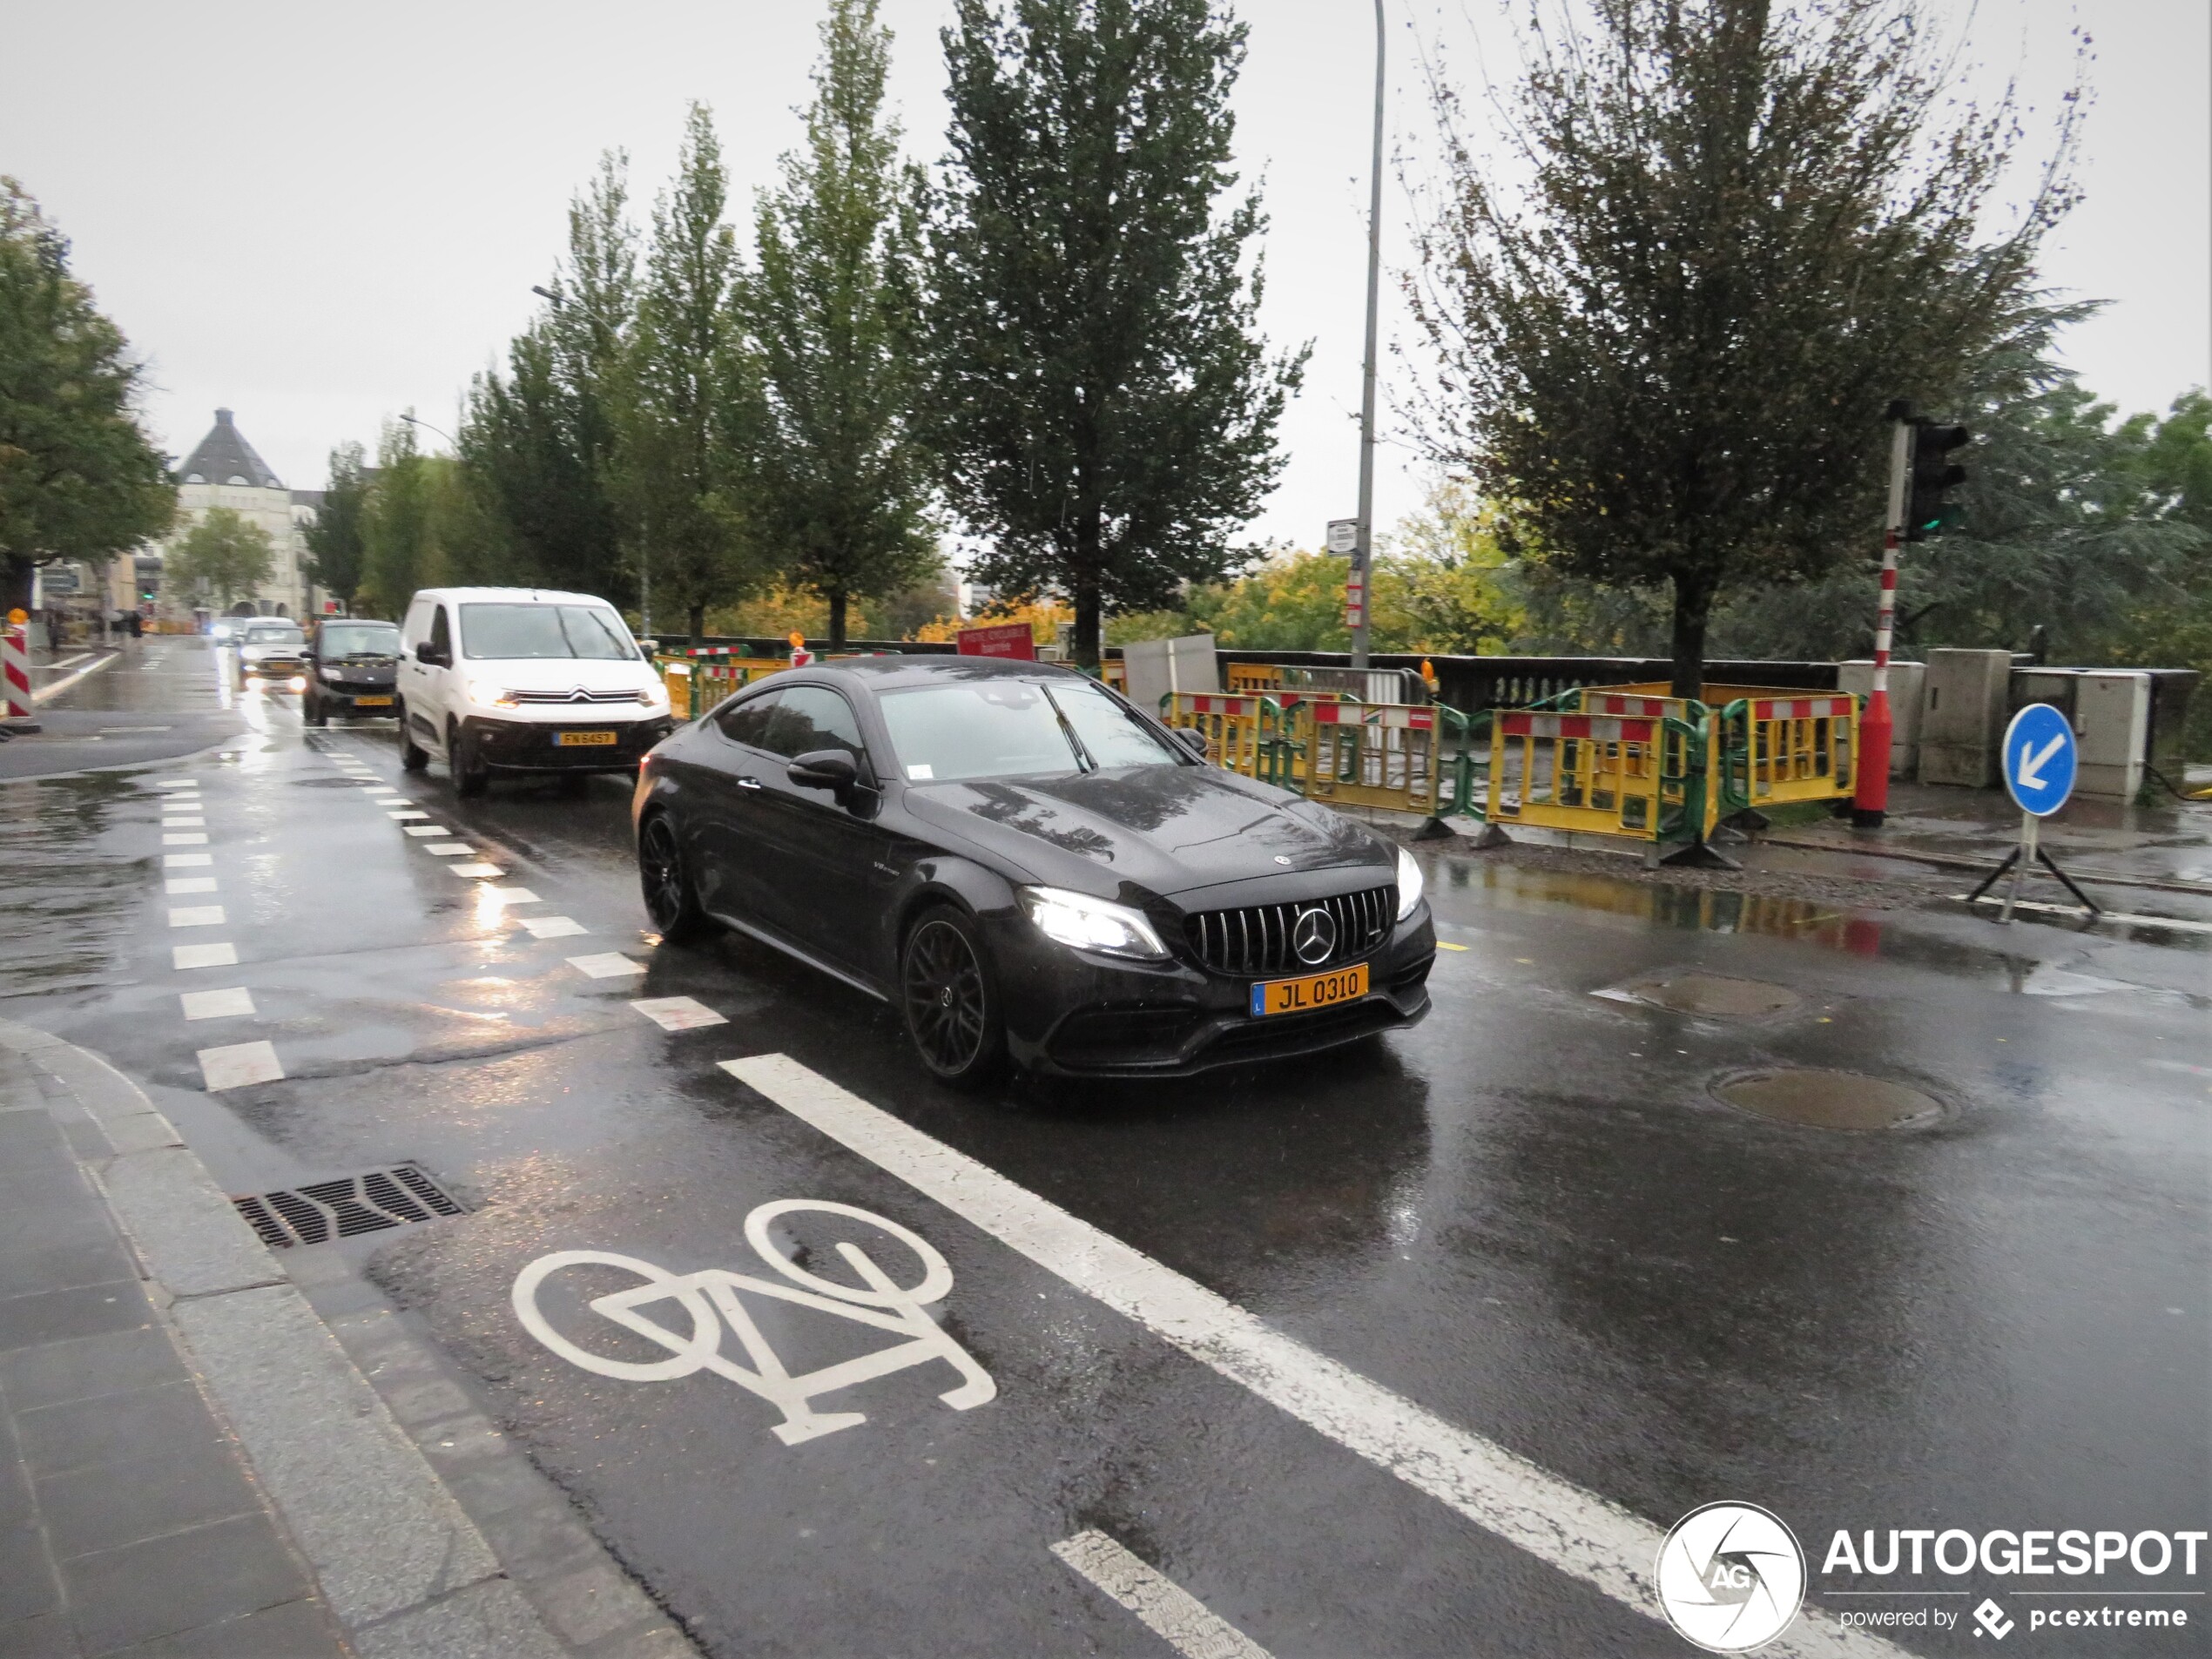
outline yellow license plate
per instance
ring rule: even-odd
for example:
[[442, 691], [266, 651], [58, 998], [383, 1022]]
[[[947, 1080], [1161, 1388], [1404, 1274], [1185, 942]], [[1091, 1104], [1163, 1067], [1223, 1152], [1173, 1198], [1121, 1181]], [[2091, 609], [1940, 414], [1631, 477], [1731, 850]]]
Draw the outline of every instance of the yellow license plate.
[[1258, 1017], [1312, 1010], [1361, 997], [1368, 991], [1368, 966], [1361, 964], [1332, 972], [1291, 979], [1258, 982], [1251, 987], [1251, 1014]]
[[556, 746], [614, 746], [618, 741], [618, 734], [611, 731], [565, 731], [556, 734]]
[[381, 707], [392, 705], [395, 698], [391, 696], [357, 696], [354, 700], [357, 707]]

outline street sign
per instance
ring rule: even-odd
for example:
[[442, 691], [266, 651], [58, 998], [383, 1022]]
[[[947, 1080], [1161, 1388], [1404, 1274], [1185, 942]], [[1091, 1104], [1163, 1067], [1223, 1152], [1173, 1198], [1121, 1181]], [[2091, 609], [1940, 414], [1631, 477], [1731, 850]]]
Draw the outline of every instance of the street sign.
[[2009, 793], [2024, 812], [2039, 819], [2057, 812], [2069, 798], [2076, 779], [2078, 753], [2074, 736], [2066, 716], [2054, 705], [2038, 703], [2023, 707], [2011, 720], [2003, 738], [2002, 760], [2005, 782]]
[[1027, 660], [1035, 660], [1034, 634], [1029, 624], [1020, 622], [963, 629], [956, 634], [957, 654]]
[[1327, 529], [1327, 550], [1332, 556], [1352, 555], [1358, 548], [1358, 519], [1341, 519], [1329, 522]]

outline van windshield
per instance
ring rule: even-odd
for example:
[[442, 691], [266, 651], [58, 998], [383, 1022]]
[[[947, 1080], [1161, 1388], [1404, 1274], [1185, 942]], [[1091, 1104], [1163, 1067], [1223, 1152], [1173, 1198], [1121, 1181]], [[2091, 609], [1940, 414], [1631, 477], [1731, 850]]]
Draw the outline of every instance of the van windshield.
[[618, 616], [610, 608], [586, 605], [481, 603], [459, 606], [463, 653], [471, 659], [572, 658], [602, 660], [638, 660], [640, 653]]

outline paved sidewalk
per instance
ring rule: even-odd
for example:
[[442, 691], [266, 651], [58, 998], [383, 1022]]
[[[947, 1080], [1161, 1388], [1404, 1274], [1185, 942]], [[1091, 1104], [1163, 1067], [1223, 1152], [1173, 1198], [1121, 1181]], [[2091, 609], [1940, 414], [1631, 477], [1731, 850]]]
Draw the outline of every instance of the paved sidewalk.
[[683, 1659], [691, 1646], [606, 1555], [562, 1495], [476, 1410], [345, 1261], [325, 1248], [275, 1254], [262, 1244], [144, 1092], [99, 1057], [31, 1028], [0, 1020], [0, 1659], [123, 1655], [157, 1659]]
[[0, 1656], [88, 1656], [129, 1652], [219, 1656], [340, 1655], [343, 1650], [310, 1573], [229, 1433], [213, 1413], [148, 1298], [104, 1201], [81, 1172], [77, 1149], [105, 1156], [113, 1150], [57, 1079], [38, 1072], [24, 1055], [0, 1050]]

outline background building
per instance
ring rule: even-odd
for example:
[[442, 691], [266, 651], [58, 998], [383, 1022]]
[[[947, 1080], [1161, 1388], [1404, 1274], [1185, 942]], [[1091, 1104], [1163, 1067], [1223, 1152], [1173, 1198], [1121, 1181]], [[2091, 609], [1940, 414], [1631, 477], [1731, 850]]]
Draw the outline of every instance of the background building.
[[[316, 595], [302, 565], [307, 554], [305, 529], [313, 523], [322, 492], [287, 489], [240, 432], [229, 408], [218, 408], [214, 424], [179, 469], [179, 513], [164, 550], [177, 544], [212, 507], [230, 508], [268, 533], [276, 552], [269, 577], [250, 601], [251, 610], [260, 614], [304, 618], [317, 611]], [[137, 604], [144, 588], [125, 589], [123, 583], [134, 581], [132, 561], [117, 560], [111, 579], [123, 604]], [[180, 620], [192, 614], [185, 596], [172, 594], [164, 586], [158, 591], [158, 615]], [[231, 607], [243, 612], [246, 601]]]

